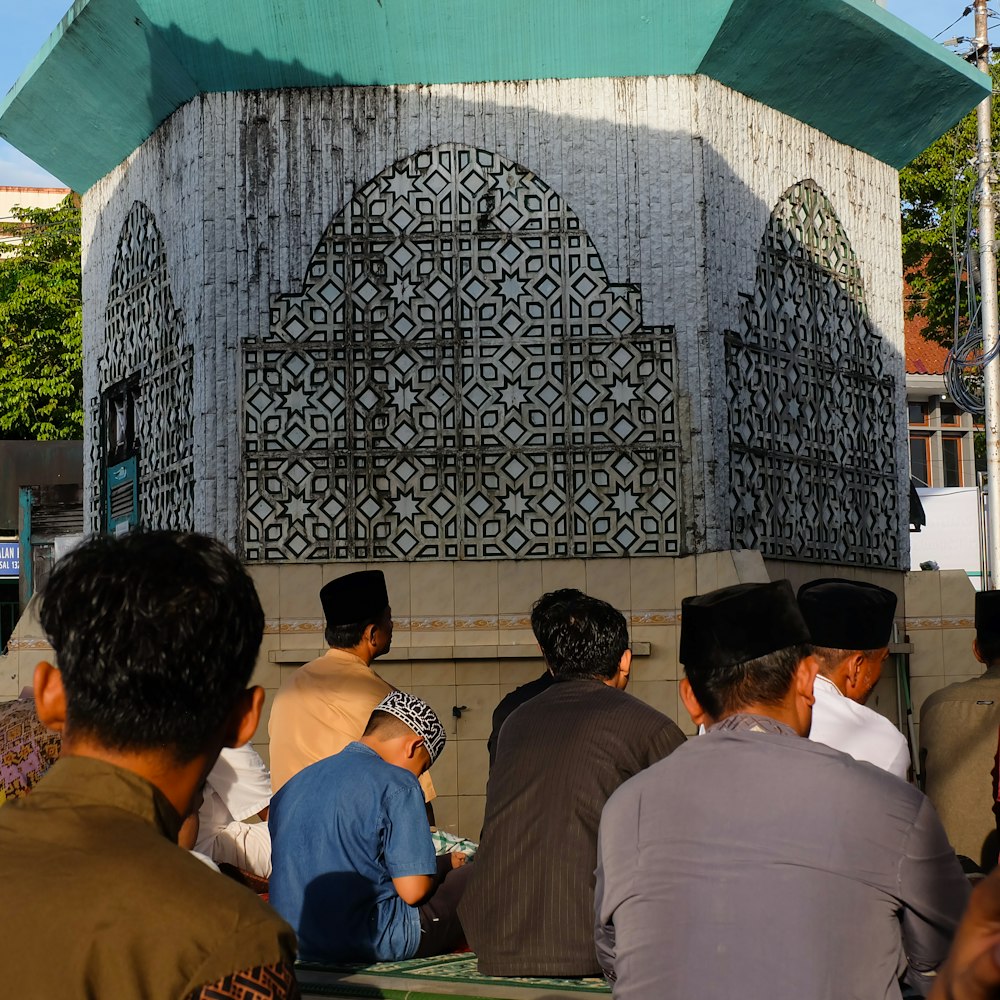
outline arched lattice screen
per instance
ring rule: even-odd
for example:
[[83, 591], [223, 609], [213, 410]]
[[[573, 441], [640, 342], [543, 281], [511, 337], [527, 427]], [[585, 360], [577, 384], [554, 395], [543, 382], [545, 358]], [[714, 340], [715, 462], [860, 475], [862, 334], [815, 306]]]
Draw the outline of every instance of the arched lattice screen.
[[676, 553], [678, 549], [678, 454], [674, 411], [672, 335], [668, 329], [643, 327], [639, 288], [609, 283], [602, 261], [578, 218], [555, 192], [529, 170], [493, 152], [449, 144], [424, 151], [391, 166], [357, 193], [329, 227], [309, 266], [302, 293], [273, 299], [269, 336], [244, 344], [245, 549], [248, 560], [509, 558]]
[[805, 180], [788, 189], [774, 208], [759, 250], [754, 293], [743, 304], [741, 330], [727, 337], [731, 479], [731, 525], [733, 546], [758, 549], [770, 557], [890, 568], [897, 566], [899, 501], [895, 451], [895, 381], [889, 371], [883, 341], [868, 319], [858, 261], [828, 199], [813, 181]]
[[126, 513], [123, 501], [116, 500], [106, 478], [109, 468], [122, 474], [127, 465], [134, 479], [137, 508], [131, 521], [148, 527], [188, 529], [193, 528], [193, 483], [192, 347], [184, 342], [184, 323], [181, 311], [174, 307], [165, 251], [153, 214], [141, 202], [134, 203], [122, 227], [111, 277], [106, 315], [103, 348], [98, 364], [98, 396], [92, 403], [91, 469], [101, 470], [101, 482], [94, 494], [96, 523], [107, 528], [109, 509], [118, 503], [112, 523]]

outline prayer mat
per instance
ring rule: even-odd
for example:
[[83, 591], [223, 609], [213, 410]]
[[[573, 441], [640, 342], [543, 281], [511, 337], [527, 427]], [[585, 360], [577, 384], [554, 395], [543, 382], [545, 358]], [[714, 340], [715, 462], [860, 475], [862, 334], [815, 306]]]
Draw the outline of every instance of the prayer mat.
[[344, 965], [330, 966], [307, 963], [296, 964], [296, 973], [304, 1000], [311, 998], [377, 998], [389, 1000], [479, 1000], [486, 997], [495, 1000], [552, 1000], [559, 997], [580, 999], [580, 994], [611, 995], [610, 987], [600, 978], [577, 979], [493, 977], [479, 974], [475, 954], [467, 952], [434, 957], [368, 965]]
[[18, 699], [0, 704], [0, 803], [26, 795], [58, 758], [61, 750], [61, 736], [42, 725], [37, 716], [33, 699]]
[[432, 828], [432, 839], [435, 849], [435, 855], [440, 856], [455, 852], [462, 852], [471, 858], [478, 849], [478, 844], [468, 839], [459, 837], [444, 830]]

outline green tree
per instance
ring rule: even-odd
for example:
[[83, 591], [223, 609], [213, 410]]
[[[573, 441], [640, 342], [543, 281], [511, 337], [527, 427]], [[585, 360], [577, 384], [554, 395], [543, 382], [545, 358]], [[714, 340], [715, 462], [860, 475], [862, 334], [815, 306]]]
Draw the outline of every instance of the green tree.
[[[974, 110], [934, 143], [900, 172], [903, 268], [912, 293], [906, 304], [908, 316], [923, 316], [928, 321], [927, 335], [949, 346], [953, 342], [956, 299], [956, 252], [960, 276], [965, 273], [964, 251], [968, 239], [974, 252], [978, 251], [978, 203], [975, 199], [977, 184], [977, 133], [976, 114]], [[996, 150], [1000, 136], [1000, 101], [993, 102], [992, 141]], [[963, 286], [958, 297], [960, 331], [967, 329], [968, 305]], [[995, 90], [1000, 79], [1000, 62], [994, 61], [991, 68]], [[972, 271], [975, 278], [979, 267], [977, 263]]]
[[0, 438], [50, 440], [83, 438], [82, 381], [82, 315], [80, 211], [72, 195], [53, 209], [14, 208], [14, 221], [5, 224], [0, 234]]

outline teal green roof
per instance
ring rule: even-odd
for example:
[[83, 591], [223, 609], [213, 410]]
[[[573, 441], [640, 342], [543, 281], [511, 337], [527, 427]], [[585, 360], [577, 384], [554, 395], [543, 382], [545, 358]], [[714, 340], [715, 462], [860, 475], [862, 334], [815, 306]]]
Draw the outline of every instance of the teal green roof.
[[200, 93], [330, 85], [423, 84], [502, 80], [704, 74], [897, 167], [905, 164], [989, 93], [989, 79], [869, 0], [170, 0], [77, 0], [0, 106], [0, 135], [77, 191], [84, 191], [137, 148], [173, 111]]

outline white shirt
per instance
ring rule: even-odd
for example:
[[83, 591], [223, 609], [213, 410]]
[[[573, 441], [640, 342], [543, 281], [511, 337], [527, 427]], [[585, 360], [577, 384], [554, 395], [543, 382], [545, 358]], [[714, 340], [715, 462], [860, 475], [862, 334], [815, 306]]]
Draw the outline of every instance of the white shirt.
[[199, 811], [199, 831], [195, 851], [208, 856], [217, 862], [225, 862], [267, 878], [271, 869], [271, 846], [267, 822], [245, 823], [269, 804], [271, 796], [270, 774], [263, 761], [249, 743], [241, 748], [224, 748], [205, 783], [203, 803]]
[[843, 695], [836, 685], [821, 675], [817, 675], [814, 688], [815, 701], [809, 739], [821, 743], [848, 754], [857, 760], [870, 762], [906, 781], [911, 762], [909, 748], [905, 738], [888, 719]]
[[238, 748], [224, 748], [208, 776], [204, 791], [204, 803], [199, 811], [200, 825], [200, 837], [206, 838], [213, 835], [234, 820], [242, 821], [253, 817], [268, 805], [271, 797], [271, 784], [268, 769], [250, 743]]

